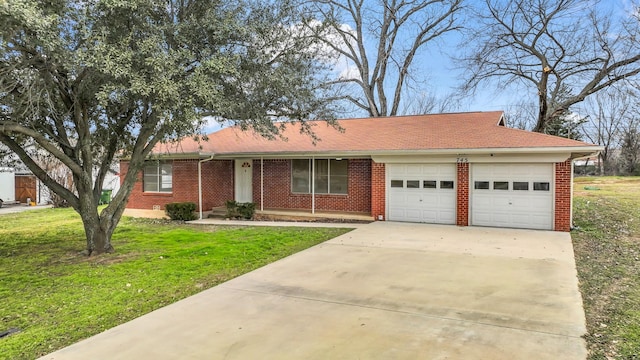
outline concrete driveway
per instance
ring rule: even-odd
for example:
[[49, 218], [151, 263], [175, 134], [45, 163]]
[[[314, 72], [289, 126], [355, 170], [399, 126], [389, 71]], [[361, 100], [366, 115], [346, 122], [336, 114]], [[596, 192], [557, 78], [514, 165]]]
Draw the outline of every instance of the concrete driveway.
[[252, 272], [49, 355], [41, 359], [516, 359], [586, 359], [586, 350], [581, 336], [586, 332], [581, 298], [578, 288], [570, 234], [554, 232], [376, 222]]
[[0, 208], [0, 215], [7, 214], [18, 213], [33, 210], [43, 209], [48, 208], [52, 208], [52, 205], [45, 205], [29, 206], [25, 204], [13, 204], [9, 205], [5, 204]]

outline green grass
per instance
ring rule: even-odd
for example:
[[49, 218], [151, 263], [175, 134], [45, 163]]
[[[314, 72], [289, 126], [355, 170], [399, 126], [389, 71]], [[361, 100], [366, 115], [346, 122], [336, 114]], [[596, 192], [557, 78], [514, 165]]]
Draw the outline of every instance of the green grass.
[[[574, 220], [578, 228], [572, 232], [580, 287], [582, 293], [586, 316], [588, 333], [585, 337], [589, 351], [589, 359], [640, 359], [640, 177], [602, 177], [600, 178], [578, 178], [575, 182]], [[600, 189], [590, 191], [584, 187]]]
[[87, 258], [80, 253], [86, 247], [80, 219], [73, 211], [66, 209], [49, 209], [0, 216], [0, 331], [17, 327], [21, 332], [0, 339], [0, 359], [30, 359], [41, 356], [198, 292], [348, 231], [344, 229], [241, 227], [205, 227], [154, 220], [123, 218], [113, 237], [116, 253]]

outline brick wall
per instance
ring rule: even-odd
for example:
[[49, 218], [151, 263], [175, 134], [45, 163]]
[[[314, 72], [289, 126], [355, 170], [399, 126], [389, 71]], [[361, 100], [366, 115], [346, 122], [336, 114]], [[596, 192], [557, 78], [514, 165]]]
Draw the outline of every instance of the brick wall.
[[382, 215], [382, 220], [386, 219], [385, 212], [386, 214], [386, 178], [385, 163], [378, 163], [371, 161], [371, 215], [378, 221]]
[[571, 184], [572, 180], [571, 165], [571, 159], [560, 163], [555, 163], [555, 211], [554, 230], [567, 232], [571, 230]]
[[[325, 210], [330, 210], [350, 212], [363, 212], [370, 213], [371, 209], [371, 159], [349, 159], [348, 170], [349, 177], [348, 184], [348, 195], [315, 194], [315, 209], [320, 211]], [[310, 210], [312, 206], [312, 194], [296, 194], [291, 192], [291, 160], [278, 160], [264, 160], [263, 180], [264, 186], [264, 209], [301, 209]], [[261, 193], [261, 173], [260, 160], [253, 160], [253, 200], [260, 209]]]
[[[157, 204], [162, 210], [167, 203], [176, 202], [194, 202], [198, 206], [198, 160], [194, 159], [172, 161], [173, 179], [173, 193], [161, 193], [143, 192], [143, 172], [139, 173], [128, 202], [127, 207], [137, 209], [152, 209]], [[227, 160], [213, 160], [202, 164], [202, 177], [203, 207], [205, 211], [218, 206], [223, 206], [225, 201], [234, 198], [233, 185], [233, 161]], [[128, 170], [128, 161], [122, 161], [120, 165], [121, 175], [121, 181]]]
[[457, 199], [456, 224], [460, 226], [469, 226], [469, 163], [457, 163]]
[[234, 189], [234, 160], [212, 160], [202, 164], [203, 192], [203, 209], [208, 210], [214, 207], [219, 207], [224, 206], [226, 201], [230, 200], [234, 200], [235, 196]]

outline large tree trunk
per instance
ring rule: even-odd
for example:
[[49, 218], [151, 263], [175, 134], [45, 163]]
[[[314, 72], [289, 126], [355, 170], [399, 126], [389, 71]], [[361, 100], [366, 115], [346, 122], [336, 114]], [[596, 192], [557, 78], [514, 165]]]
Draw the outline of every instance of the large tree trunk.
[[84, 190], [89, 193], [79, 195], [80, 201], [80, 209], [77, 209], [81, 217], [85, 231], [87, 243], [86, 253], [90, 256], [113, 252], [114, 248], [111, 244], [111, 237], [115, 227], [113, 217], [109, 216], [101, 216], [98, 212], [97, 201], [97, 197], [93, 196], [93, 191], [90, 190], [90, 186], [86, 191], [82, 186], [77, 187], [79, 192]]
[[86, 211], [81, 212], [81, 216], [86, 235], [87, 245], [86, 251], [89, 256], [113, 252], [114, 248], [111, 244], [111, 238], [115, 225], [110, 221], [102, 221], [98, 214], [97, 207]]
[[[102, 228], [98, 221], [98, 224], [88, 223], [85, 222], [84, 225], [86, 233], [87, 241], [87, 254], [90, 256], [95, 255], [99, 255], [105, 253], [110, 253], [114, 252], [114, 248], [111, 244], [111, 233], [106, 229]], [[92, 231], [87, 230], [91, 227]]]

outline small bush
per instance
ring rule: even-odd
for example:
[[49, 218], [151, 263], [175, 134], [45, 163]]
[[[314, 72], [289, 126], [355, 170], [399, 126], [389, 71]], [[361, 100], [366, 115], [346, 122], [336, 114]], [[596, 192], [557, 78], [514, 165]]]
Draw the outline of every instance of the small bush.
[[230, 218], [238, 218], [240, 215], [238, 211], [237, 201], [229, 200], [225, 202], [226, 209], [226, 213], [225, 217]]
[[255, 211], [255, 203], [240, 203], [242, 204], [238, 204], [238, 210], [241, 216], [246, 219], [252, 219], [254, 215]]
[[227, 211], [226, 216], [228, 218], [237, 218], [252, 219], [254, 215], [255, 211], [255, 203], [239, 203], [235, 201], [226, 201], [226, 207]]
[[173, 220], [178, 220], [189, 221], [194, 220], [197, 218], [194, 212], [196, 208], [196, 204], [192, 202], [184, 202], [180, 203], [170, 203], [166, 204], [165, 209], [166, 214]]

